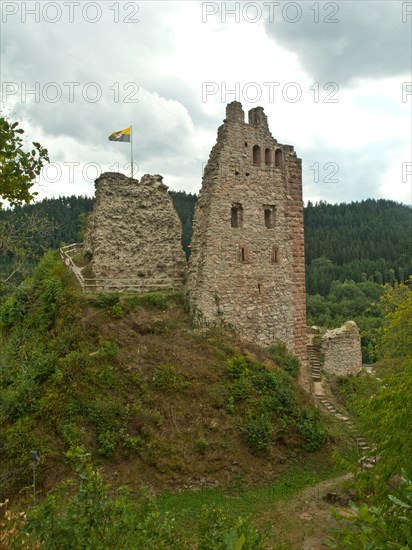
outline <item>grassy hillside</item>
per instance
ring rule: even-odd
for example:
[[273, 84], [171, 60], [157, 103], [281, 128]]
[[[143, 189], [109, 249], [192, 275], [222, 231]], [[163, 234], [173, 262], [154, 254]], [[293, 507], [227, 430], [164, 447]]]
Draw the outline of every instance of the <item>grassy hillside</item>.
[[[200, 331], [193, 328], [178, 293], [151, 293], [140, 295], [85, 295], [80, 292], [66, 268], [50, 253], [40, 264], [32, 278], [25, 281], [3, 305], [0, 312], [1, 332], [0, 366], [1, 370], [2, 422], [1, 448], [3, 497], [9, 497], [31, 483], [30, 448], [40, 451], [42, 459], [38, 469], [39, 487], [45, 492], [67, 475], [69, 468], [64, 454], [71, 448], [81, 445], [90, 452], [94, 463], [102, 466], [108, 479], [133, 486], [145, 483], [156, 489], [191, 487], [227, 487], [235, 483], [262, 483], [273, 480], [288, 466], [306, 462], [314, 452], [329, 456], [335, 442], [330, 430], [289, 372], [296, 374], [296, 362], [281, 350], [258, 350], [246, 346], [219, 327]], [[274, 355], [284, 367], [274, 364]]]

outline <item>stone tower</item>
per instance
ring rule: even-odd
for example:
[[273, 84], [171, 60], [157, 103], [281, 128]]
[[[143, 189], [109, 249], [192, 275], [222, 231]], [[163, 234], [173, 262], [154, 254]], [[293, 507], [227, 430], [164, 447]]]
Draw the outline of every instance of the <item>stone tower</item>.
[[306, 360], [306, 324], [304, 246], [301, 162], [292, 146], [279, 144], [271, 135], [263, 108], [257, 107], [250, 110], [248, 124], [244, 120], [244, 113], [239, 102], [227, 104], [226, 118], [218, 130], [217, 142], [212, 150], [204, 173], [201, 192], [196, 206], [188, 274], [188, 289], [192, 311], [199, 313], [209, 322], [221, 318], [235, 327], [241, 338], [264, 345], [282, 342], [302, 360]]
[[109, 288], [113, 290], [159, 290], [182, 286], [184, 282], [186, 262], [181, 243], [182, 227], [166, 185], [162, 183], [162, 175], [144, 175], [140, 181], [129, 178], [122, 174], [109, 172], [101, 175], [95, 182], [96, 189], [94, 206], [88, 222], [84, 243], [84, 252], [90, 253], [92, 257], [91, 265], [96, 287]]

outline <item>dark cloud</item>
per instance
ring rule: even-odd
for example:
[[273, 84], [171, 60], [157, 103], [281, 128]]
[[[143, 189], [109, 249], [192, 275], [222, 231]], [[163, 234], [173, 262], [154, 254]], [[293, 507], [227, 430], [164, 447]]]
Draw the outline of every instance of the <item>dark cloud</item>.
[[[412, 15], [402, 20], [405, 2], [382, 0], [354, 1], [349, 0], [334, 2], [284, 2], [275, 10], [271, 22], [269, 12], [266, 12], [265, 27], [267, 34], [287, 49], [296, 53], [304, 67], [314, 80], [322, 82], [334, 81], [341, 85], [346, 85], [358, 78], [383, 78], [409, 73], [411, 69], [411, 27]], [[314, 5], [319, 7], [318, 18], [319, 22], [315, 23]], [[293, 9], [292, 4], [297, 4], [299, 8]], [[326, 20], [337, 20], [334, 24]], [[301, 15], [300, 19], [293, 22], [296, 18]], [[289, 3], [290, 7], [283, 11]]]

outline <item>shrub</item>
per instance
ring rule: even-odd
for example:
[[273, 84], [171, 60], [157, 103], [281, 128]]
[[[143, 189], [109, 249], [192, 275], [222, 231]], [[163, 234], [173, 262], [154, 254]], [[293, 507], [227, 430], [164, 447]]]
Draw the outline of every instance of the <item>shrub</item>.
[[169, 307], [169, 298], [167, 294], [159, 292], [150, 292], [142, 294], [139, 298], [140, 303], [147, 308], [151, 308], [164, 310]]
[[199, 541], [198, 550], [227, 550], [231, 549], [254, 550], [263, 550], [267, 548], [265, 541], [268, 533], [260, 533], [258, 529], [252, 525], [249, 518], [241, 517], [234, 518], [229, 516], [220, 508], [209, 508], [205, 506], [202, 510], [199, 523]]
[[0, 309], [0, 321], [3, 326], [9, 328], [19, 322], [23, 321], [28, 309], [30, 301], [30, 294], [32, 290], [31, 280], [29, 279], [23, 283], [15, 290], [14, 295], [7, 298]]
[[159, 512], [145, 491], [141, 490], [132, 501], [124, 487], [118, 489], [116, 498], [109, 498], [108, 493], [109, 487], [104, 481], [100, 472], [92, 467], [88, 457], [81, 448], [77, 447], [71, 450], [66, 454], [74, 463], [77, 479], [63, 483], [53, 493], [49, 494], [43, 503], [13, 517], [8, 514], [7, 521], [1, 523], [2, 531], [0, 542], [7, 548], [41, 548], [45, 550], [75, 548], [80, 550], [104, 548], [143, 548], [161, 550], [183, 550], [184, 546], [175, 525], [175, 519], [169, 514]]
[[206, 452], [209, 444], [208, 443], [203, 437], [201, 437], [195, 440], [195, 446], [196, 450], [199, 454], [204, 455]]
[[116, 303], [112, 306], [111, 311], [112, 315], [116, 318], [119, 319], [123, 318], [125, 313], [120, 303]]
[[240, 356], [235, 356], [227, 361], [227, 371], [229, 378], [234, 379], [239, 379], [247, 376], [250, 374], [250, 370], [248, 361], [245, 356], [239, 355]]
[[235, 410], [234, 397], [232, 396], [230, 397], [229, 398], [226, 406], [226, 410], [228, 414], [233, 414]]
[[300, 414], [297, 422], [299, 431], [299, 433], [305, 442], [304, 450], [313, 451], [321, 447], [325, 440], [325, 432], [323, 428], [320, 414], [318, 410], [311, 407], [303, 410]]
[[97, 297], [94, 302], [94, 304], [97, 308], [101, 309], [112, 308], [117, 304], [119, 304], [119, 294], [117, 293], [99, 293]]
[[267, 450], [271, 445], [274, 432], [273, 424], [270, 417], [266, 414], [262, 413], [263, 414], [250, 414], [243, 431], [248, 444], [258, 450]]
[[403, 470], [399, 488], [392, 487], [391, 491], [396, 494], [386, 494], [378, 496], [378, 502], [374, 505], [363, 503], [358, 505], [349, 501], [351, 511], [345, 510], [332, 509], [333, 516], [340, 521], [341, 525], [335, 532], [335, 539], [329, 542], [329, 547], [347, 550], [368, 549], [392, 549], [407, 550], [412, 547], [412, 483], [405, 470]]
[[111, 360], [115, 359], [117, 355], [119, 350], [119, 345], [115, 342], [110, 340], [106, 340], [108, 341], [105, 341], [102, 347], [99, 351], [99, 355]]
[[162, 391], [166, 393], [175, 393], [180, 391], [187, 387], [189, 383], [182, 374], [178, 373], [173, 365], [165, 364], [161, 364], [156, 367], [154, 373], [153, 380], [153, 384], [156, 389]]
[[287, 346], [283, 343], [277, 343], [277, 344], [270, 346], [269, 350], [275, 363], [282, 368], [287, 372], [294, 377], [298, 377], [300, 372], [300, 364], [298, 358], [288, 351]]

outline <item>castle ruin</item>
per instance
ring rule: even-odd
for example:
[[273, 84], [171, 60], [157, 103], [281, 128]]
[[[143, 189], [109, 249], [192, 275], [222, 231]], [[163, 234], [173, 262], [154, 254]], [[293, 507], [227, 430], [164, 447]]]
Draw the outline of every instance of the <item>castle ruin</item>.
[[[217, 140], [204, 171], [202, 186], [195, 212], [191, 253], [187, 273], [187, 290], [192, 313], [198, 318], [208, 322], [223, 321], [233, 326], [241, 338], [262, 345], [284, 342], [290, 350], [302, 360], [306, 361], [306, 311], [301, 160], [296, 155], [293, 146], [280, 144], [272, 136], [262, 107], [251, 108], [247, 124], [240, 102], [227, 104], [226, 118], [218, 130]], [[94, 208], [89, 221], [83, 250], [90, 253], [95, 289], [130, 290], [145, 290], [173, 288], [184, 284], [185, 259], [181, 244], [181, 225], [161, 176], [144, 175], [140, 182], [117, 173], [104, 173], [96, 181], [96, 192]]]
[[186, 260], [181, 244], [182, 228], [167, 187], [162, 181], [162, 175], [144, 175], [140, 182], [122, 174], [109, 172], [101, 175], [95, 182], [96, 193], [93, 210], [88, 221], [83, 250], [92, 257], [91, 266], [96, 288], [118, 290], [158, 290], [183, 286]]
[[217, 140], [204, 171], [202, 186], [195, 212], [187, 284], [192, 312], [211, 322], [221, 319], [234, 326], [241, 338], [263, 345], [269, 345], [281, 341], [302, 360], [306, 359], [306, 324], [304, 244], [301, 161], [296, 155], [293, 146], [280, 144], [271, 135], [263, 108], [258, 106], [249, 111], [248, 124], [244, 120], [244, 113], [239, 102], [227, 104], [226, 118], [218, 130]]
[[322, 336], [321, 345], [321, 350], [324, 355], [324, 361], [323, 368], [326, 373], [341, 376], [356, 375], [362, 371], [362, 363], [361, 340], [359, 328], [354, 321], [347, 321], [342, 327], [335, 329], [329, 330]]

